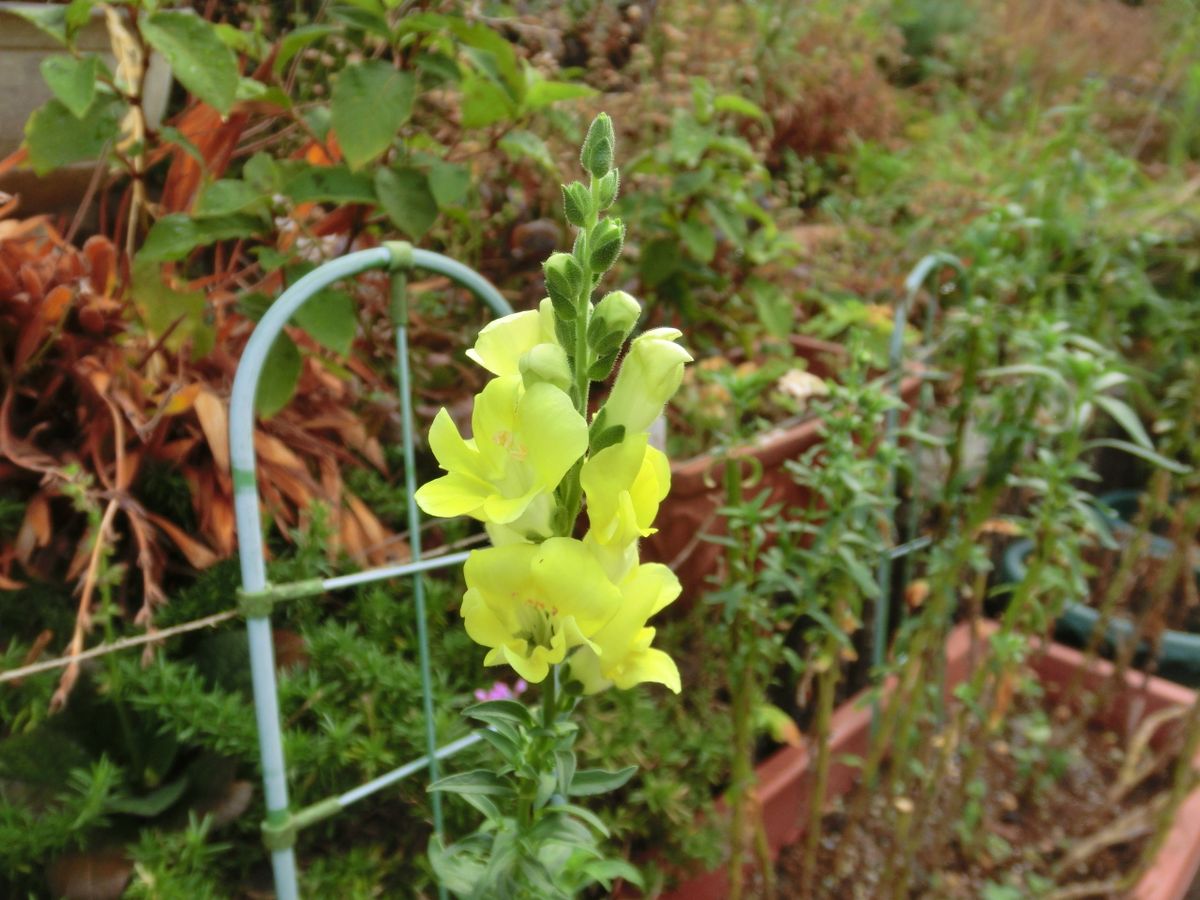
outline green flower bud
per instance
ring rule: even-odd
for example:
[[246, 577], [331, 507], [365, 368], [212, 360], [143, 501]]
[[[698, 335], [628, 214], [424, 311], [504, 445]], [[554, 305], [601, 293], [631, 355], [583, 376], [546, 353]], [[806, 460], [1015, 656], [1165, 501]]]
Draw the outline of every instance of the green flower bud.
[[622, 340], [632, 331], [640, 316], [641, 308], [637, 300], [625, 291], [613, 291], [602, 298], [596, 306], [593, 315], [592, 323], [589, 323], [589, 331], [593, 323], [601, 323], [596, 326], [598, 336], [596, 342], [613, 333], [619, 333]]
[[567, 392], [572, 384], [572, 374], [566, 353], [558, 343], [543, 343], [535, 346], [521, 357], [519, 367], [523, 381], [527, 389], [538, 383], [547, 383]]
[[675, 341], [683, 334], [674, 328], [657, 328], [646, 332], [634, 339], [623, 361], [609, 397], [604, 406], [607, 426], [624, 426], [626, 435], [645, 432], [661, 413], [668, 400], [672, 397], [682, 381], [685, 363], [692, 361], [691, 355]]
[[608, 209], [615, 200], [619, 189], [620, 181], [619, 170], [614, 168], [610, 171], [600, 180], [598, 188], [598, 211]]
[[568, 185], [562, 186], [564, 212], [569, 223], [577, 227], [584, 227], [592, 206], [592, 200], [588, 187], [578, 181]]
[[547, 291], [557, 315], [564, 320], [573, 320], [576, 316], [576, 308], [583, 281], [583, 274], [578, 262], [571, 255], [559, 252], [551, 255], [543, 266]]
[[607, 114], [601, 112], [591, 123], [581, 151], [581, 163], [584, 169], [595, 178], [602, 178], [611, 170], [615, 148], [615, 135], [611, 120]]
[[605, 219], [598, 224], [589, 237], [589, 263], [593, 273], [600, 274], [611, 268], [621, 253], [625, 228], [619, 219]]

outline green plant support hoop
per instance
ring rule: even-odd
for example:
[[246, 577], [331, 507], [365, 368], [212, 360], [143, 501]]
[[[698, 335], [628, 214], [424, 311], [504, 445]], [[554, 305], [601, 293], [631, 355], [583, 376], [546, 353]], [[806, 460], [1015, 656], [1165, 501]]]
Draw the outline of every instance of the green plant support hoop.
[[[438, 762], [479, 741], [478, 732], [438, 747], [434, 724], [422, 572], [462, 564], [468, 554], [454, 553], [428, 559], [421, 558], [419, 513], [415, 503], [414, 435], [408, 350], [405, 272], [417, 268], [443, 275], [472, 292], [497, 315], [511, 314], [512, 309], [495, 287], [475, 271], [437, 253], [416, 249], [404, 242], [392, 242], [378, 248], [356, 252], [323, 264], [299, 280], [272, 304], [251, 335], [238, 365], [231, 396], [229, 441], [242, 586], [238, 604], [246, 618], [255, 711], [257, 721], [266, 808], [263, 837], [271, 856], [277, 898], [295, 900], [299, 894], [294, 845], [298, 830], [346, 809], [349, 805], [424, 769], [433, 780], [437, 777]], [[398, 379], [401, 399], [411, 561], [329, 578], [311, 578], [288, 584], [272, 585], [267, 582], [254, 446], [255, 398], [261, 373], [272, 344], [296, 311], [325, 287], [368, 270], [384, 268], [392, 273], [392, 314], [395, 319]], [[355, 788], [298, 810], [290, 809], [277, 691], [270, 614], [274, 603], [304, 598], [355, 585], [402, 576], [412, 577], [428, 754]], [[442, 818], [439, 795], [431, 797], [434, 830], [441, 834]]]
[[[1191, 687], [1200, 687], [1200, 635], [1168, 629], [1163, 636], [1157, 663], [1158, 675]], [[1097, 610], [1083, 603], [1069, 602], [1055, 624], [1057, 637], [1063, 641], [1081, 647], [1086, 645], [1098, 623], [1100, 615]], [[1022, 539], [1011, 544], [1005, 551], [1002, 566], [1002, 578], [1006, 584], [1016, 584], [1024, 578], [1027, 570], [1026, 561], [1034, 546], [1032, 540]], [[1104, 642], [1109, 650], [1119, 647], [1133, 638], [1134, 624], [1127, 619], [1114, 617], [1107, 628]], [[1174, 551], [1171, 542], [1151, 534], [1149, 551], [1152, 556], [1164, 558]], [[1144, 655], [1149, 651], [1143, 642], [1137, 651]], [[1193, 571], [1200, 585], [1200, 566]]]

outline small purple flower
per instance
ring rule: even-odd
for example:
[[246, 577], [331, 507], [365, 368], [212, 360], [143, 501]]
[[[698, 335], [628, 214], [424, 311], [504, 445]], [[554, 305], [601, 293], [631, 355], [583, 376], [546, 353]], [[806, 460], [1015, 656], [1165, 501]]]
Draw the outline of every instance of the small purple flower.
[[515, 699], [527, 689], [528, 685], [524, 679], [519, 679], [513, 687], [503, 682], [497, 680], [490, 689], [479, 689], [474, 692], [475, 697], [479, 702], [508, 699]]

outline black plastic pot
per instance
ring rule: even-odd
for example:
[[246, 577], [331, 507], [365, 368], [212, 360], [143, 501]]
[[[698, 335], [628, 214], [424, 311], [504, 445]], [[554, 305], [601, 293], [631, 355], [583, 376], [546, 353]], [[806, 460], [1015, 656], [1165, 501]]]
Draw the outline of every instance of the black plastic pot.
[[[1168, 629], [1163, 635], [1157, 665], [1157, 674], [1176, 682], [1190, 686], [1200, 686], [1200, 635]], [[1056, 636], [1062, 642], [1081, 647], [1086, 645], [1100, 618], [1097, 610], [1083, 603], [1069, 602], [1056, 623]], [[1012, 543], [1006, 550], [1003, 559], [1002, 576], [1007, 583], [1014, 584], [1024, 579], [1027, 570], [1026, 561], [1033, 549], [1033, 542], [1026, 539]], [[1105, 648], [1110, 651], [1133, 638], [1134, 624], [1127, 619], [1115, 617], [1109, 623], [1105, 637]], [[1163, 537], [1151, 535], [1149, 553], [1156, 558], [1167, 558], [1173, 551], [1173, 545]], [[1143, 643], [1138, 652], [1145, 656], [1149, 649]], [[1200, 586], [1200, 566], [1194, 572]], [[1137, 497], [1134, 492], [1132, 509], [1136, 510]]]

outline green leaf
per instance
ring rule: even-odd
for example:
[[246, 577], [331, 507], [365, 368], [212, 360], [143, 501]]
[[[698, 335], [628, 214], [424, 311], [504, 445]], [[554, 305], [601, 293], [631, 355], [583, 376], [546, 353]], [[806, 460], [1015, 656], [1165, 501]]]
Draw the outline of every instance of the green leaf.
[[577, 766], [577, 762], [574, 752], [567, 750], [556, 750], [555, 755], [555, 765], [560, 791], [565, 794], [574, 776]]
[[556, 166], [544, 141], [539, 137], [531, 132], [524, 130], [514, 130], [505, 135], [499, 142], [498, 146], [514, 161], [518, 161], [524, 158], [533, 161], [547, 171], [556, 171]]
[[283, 193], [297, 203], [309, 202], [358, 203], [374, 204], [377, 200], [371, 177], [365, 173], [355, 173], [343, 166], [322, 167], [306, 166], [284, 181]]
[[746, 98], [733, 94], [720, 94], [713, 99], [713, 110], [723, 112], [729, 112], [746, 117], [765, 121], [768, 117], [764, 110], [756, 104]]
[[417, 239], [423, 236], [433, 224], [438, 214], [438, 205], [431, 188], [428, 177], [422, 171], [409, 167], [401, 167], [396, 169], [380, 168], [375, 175], [375, 188], [380, 204], [392, 222], [408, 236]]
[[431, 164], [429, 175], [429, 185], [439, 209], [462, 204], [466, 198], [470, 187], [470, 170], [464, 165], [440, 161], [436, 161]]
[[238, 101], [250, 101], [274, 106], [281, 110], [288, 110], [292, 108], [292, 100], [283, 89], [275, 85], [269, 85], [252, 78], [240, 77], [234, 98]]
[[163, 813], [182, 796], [189, 783], [187, 777], [181, 777], [149, 793], [136, 797], [118, 797], [109, 800], [105, 807], [112, 812], [132, 815], [144, 818], [153, 818]]
[[1154, 445], [1134, 410], [1122, 401], [1112, 396], [1100, 394], [1095, 397], [1095, 402], [1108, 413], [1135, 443], [1148, 450], [1153, 451]]
[[584, 872], [597, 881], [607, 890], [611, 890], [611, 882], [617, 879], [621, 879], [639, 888], [644, 888], [644, 883], [640, 871], [627, 861], [618, 859], [590, 860], [583, 867]]
[[279, 48], [273, 64], [273, 70], [276, 74], [280, 74], [291, 60], [303, 49], [311, 44], [336, 31], [333, 26], [321, 24], [311, 24], [298, 27], [287, 33], [279, 42]]
[[1153, 451], [1129, 442], [1110, 439], [1099, 439], [1086, 442], [1084, 449], [1088, 450], [1103, 447], [1107, 447], [1120, 450], [1143, 459], [1170, 472], [1177, 474], [1186, 474], [1192, 471], [1189, 467], [1167, 458]]
[[513, 119], [516, 114], [516, 107], [508, 93], [497, 83], [470, 70], [463, 72], [462, 82], [461, 125], [468, 129], [482, 128], [500, 121]]
[[411, 114], [416, 84], [411, 73], [399, 71], [381, 60], [370, 60], [346, 67], [335, 81], [331, 101], [332, 126], [350, 169], [357, 169], [376, 158], [389, 147], [397, 132]]
[[251, 236], [263, 227], [259, 218], [242, 214], [199, 219], [180, 212], [161, 217], [152, 227], [142, 247], [137, 254], [137, 260], [145, 262], [161, 262], [181, 260], [197, 247], [210, 244], [216, 241]]
[[337, 353], [345, 355], [349, 351], [357, 331], [358, 323], [357, 313], [353, 298], [345, 292], [327, 289], [319, 292], [297, 310], [293, 320], [318, 342]]
[[192, 214], [196, 217], [226, 216], [263, 206], [266, 199], [264, 192], [246, 181], [235, 179], [221, 179], [205, 186], [196, 204]]
[[84, 117], [78, 119], [59, 99], [52, 99], [32, 114], [25, 127], [25, 141], [28, 151], [30, 164], [38, 175], [43, 175], [53, 170], [72, 163], [97, 159], [118, 132], [120, 104], [115, 101], [93, 103]]
[[187, 90], [222, 114], [228, 113], [234, 101], [239, 79], [236, 56], [220, 39], [212, 25], [193, 13], [169, 10], [156, 13], [141, 22], [142, 34], [150, 45], [161, 53], [170, 65], [174, 76]]
[[5, 11], [6, 14], [12, 14], [26, 21], [65, 46], [67, 42], [67, 6], [44, 4], [11, 4]]
[[291, 399], [297, 386], [302, 367], [302, 358], [299, 350], [288, 334], [282, 333], [277, 336], [264, 362], [258, 386], [255, 402], [258, 415], [263, 418], [269, 418], [285, 406]]
[[40, 66], [42, 76], [55, 97], [78, 119], [84, 119], [95, 98], [97, 82], [102, 66], [100, 58], [92, 54], [79, 58], [66, 54], [56, 54], [43, 59]]
[[132, 289], [130, 294], [144, 322], [155, 337], [170, 333], [166, 340], [167, 349], [175, 351], [190, 341], [192, 358], [201, 358], [209, 352], [214, 340], [214, 329], [207, 319], [207, 301], [203, 291], [183, 291], [174, 289], [165, 279], [157, 263], [147, 261], [138, 255], [132, 268]]
[[481, 738], [493, 747], [508, 764], [513, 765], [519, 762], [520, 752], [516, 742], [509, 736], [497, 731], [485, 729], [478, 732]]
[[525, 728], [533, 727], [534, 719], [526, 706], [514, 700], [492, 700], [470, 706], [463, 711], [463, 715], [490, 724], [502, 722]]
[[597, 769], [583, 770], [576, 772], [572, 780], [569, 791], [569, 796], [589, 796], [603, 794], [617, 789], [625, 785], [637, 771], [637, 766], [630, 766], [614, 772]]
[[769, 334], [780, 339], [787, 339], [793, 332], [795, 325], [795, 307], [788, 293], [780, 286], [752, 276], [747, 285], [760, 321]]
[[529, 83], [524, 100], [525, 107], [530, 110], [536, 110], [561, 101], [594, 97], [599, 93], [588, 85], [561, 81], [545, 80], [538, 78]]
[[480, 769], [445, 777], [429, 785], [427, 790], [461, 794], [508, 795], [512, 793], [511, 787], [497, 775], [489, 770]]
[[656, 288], [677, 272], [681, 265], [680, 247], [677, 241], [665, 238], [651, 240], [643, 247], [639, 265], [641, 279], [646, 288]]
[[712, 227], [693, 216], [690, 217], [679, 225], [680, 236], [689, 253], [699, 262], [706, 264], [710, 263], [715, 255], [716, 239]]

